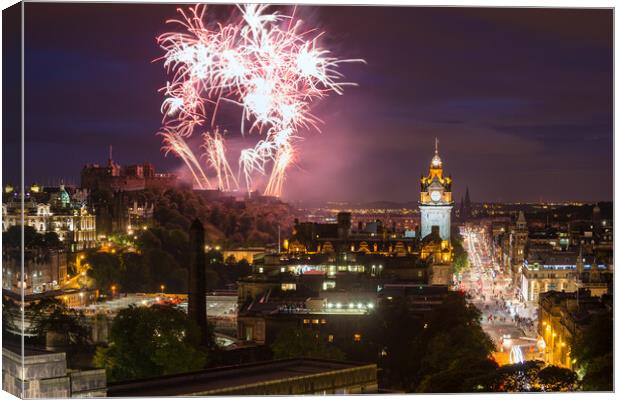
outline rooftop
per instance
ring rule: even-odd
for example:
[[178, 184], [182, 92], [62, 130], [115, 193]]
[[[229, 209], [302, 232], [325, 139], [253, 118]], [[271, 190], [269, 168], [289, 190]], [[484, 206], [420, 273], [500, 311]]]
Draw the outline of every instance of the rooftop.
[[208, 369], [195, 372], [110, 384], [108, 388], [108, 397], [117, 397], [154, 396], [207, 395], [242, 393], [246, 394], [251, 393], [259, 394], [264, 393], [264, 386], [290, 380], [307, 379], [327, 374], [345, 374], [352, 378], [354, 371], [365, 370], [376, 379], [376, 365], [341, 361], [332, 361], [300, 358], [294, 359], [260, 362]]

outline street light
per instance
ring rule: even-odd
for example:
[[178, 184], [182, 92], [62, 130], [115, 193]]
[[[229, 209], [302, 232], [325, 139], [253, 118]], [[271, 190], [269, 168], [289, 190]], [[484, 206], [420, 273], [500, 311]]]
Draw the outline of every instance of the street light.
[[115, 296], [116, 286], [114, 285], [111, 286], [112, 296]]
[[164, 293], [165, 285], [163, 284], [161, 284], [160, 287], [162, 294]]

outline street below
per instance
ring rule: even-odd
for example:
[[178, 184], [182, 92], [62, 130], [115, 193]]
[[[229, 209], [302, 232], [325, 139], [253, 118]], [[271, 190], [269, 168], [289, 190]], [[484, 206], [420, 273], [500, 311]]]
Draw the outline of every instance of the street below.
[[469, 262], [469, 268], [461, 273], [459, 277], [459, 289], [467, 294], [470, 302], [480, 310], [482, 327], [492, 340], [495, 346], [494, 358], [501, 365], [538, 359], [542, 359], [537, 344], [535, 313], [532, 305], [520, 303], [518, 294], [512, 286], [512, 281], [507, 272], [501, 270], [499, 265], [492, 255], [492, 244], [484, 227], [472, 224], [460, 226], [460, 232], [464, 240], [463, 245], [468, 254]]

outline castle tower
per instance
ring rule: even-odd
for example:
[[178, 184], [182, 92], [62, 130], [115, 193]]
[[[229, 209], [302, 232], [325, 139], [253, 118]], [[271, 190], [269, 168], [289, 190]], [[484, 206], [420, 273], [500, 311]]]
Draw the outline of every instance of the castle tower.
[[430, 234], [433, 226], [438, 226], [440, 236], [442, 240], [450, 240], [451, 216], [451, 211], [454, 204], [452, 198], [451, 186], [452, 180], [450, 176], [444, 176], [442, 162], [438, 153], [438, 141], [436, 137], [435, 142], [435, 153], [431, 161], [428, 175], [421, 178], [421, 189], [419, 205], [421, 216], [421, 239]]
[[205, 231], [201, 222], [196, 218], [191, 225], [190, 230], [190, 254], [189, 277], [188, 287], [189, 291], [188, 296], [188, 317], [196, 323], [200, 330], [201, 342], [206, 342], [207, 329], [206, 298], [206, 259], [204, 250], [205, 236]]

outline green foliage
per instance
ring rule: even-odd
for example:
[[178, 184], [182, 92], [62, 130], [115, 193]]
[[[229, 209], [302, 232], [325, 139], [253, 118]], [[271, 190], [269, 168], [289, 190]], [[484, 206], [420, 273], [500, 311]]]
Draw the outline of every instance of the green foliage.
[[188, 275], [187, 268], [181, 268], [175, 258], [169, 253], [161, 249], [149, 249], [143, 253], [144, 262], [149, 268], [149, 276], [152, 278], [154, 286], [159, 287], [161, 283], [165, 284], [168, 292], [175, 293], [187, 292], [187, 283]]
[[463, 385], [465, 381], [473, 382], [477, 376], [481, 376], [495, 368], [496, 364], [489, 358], [494, 348], [492, 341], [479, 325], [480, 315], [479, 310], [467, 302], [465, 297], [451, 291], [441, 304], [434, 309], [425, 323], [426, 327], [420, 335], [416, 343], [417, 355], [421, 357], [420, 366], [421, 370], [419, 384], [411, 388], [419, 392], [455, 392], [470, 391]]
[[271, 347], [275, 359], [304, 357], [325, 359], [344, 360], [344, 353], [339, 349], [331, 345], [317, 332], [307, 329], [298, 328], [300, 329], [288, 329], [281, 332], [276, 340]]
[[[24, 244], [25, 248], [52, 248], [61, 247], [62, 244], [58, 236], [55, 232], [47, 232], [43, 234], [37, 233], [34, 227], [28, 226], [23, 226]], [[22, 225], [15, 225], [8, 228], [7, 231], [2, 234], [3, 245], [9, 248], [21, 248], [22, 238]]]
[[453, 248], [453, 264], [455, 273], [459, 273], [469, 268], [469, 264], [468, 255], [467, 251], [463, 248], [463, 238], [457, 230], [456, 234], [452, 235], [451, 243]]
[[[105, 368], [109, 381], [115, 382], [198, 370], [206, 366], [207, 356], [207, 350], [199, 346], [200, 340], [199, 329], [193, 322], [189, 320], [184, 312], [176, 308], [168, 306], [132, 307], [123, 310], [115, 317], [110, 334], [110, 344], [108, 348], [98, 347], [94, 361], [96, 367]], [[213, 336], [209, 332], [209, 342], [213, 344]]]
[[527, 362], [507, 365], [501, 367], [487, 375], [475, 389], [479, 391], [506, 392], [562, 392], [575, 390], [577, 386], [577, 375], [572, 371], [568, 369], [555, 366], [545, 366], [543, 361], [528, 361]]
[[148, 291], [154, 287], [151, 283], [151, 272], [149, 266], [144, 262], [144, 258], [141, 254], [130, 252], [120, 254], [121, 271], [122, 271], [120, 282], [120, 285], [123, 291], [128, 292], [143, 292]]
[[119, 285], [122, 276], [121, 265], [118, 255], [109, 253], [89, 252], [86, 257], [86, 261], [90, 266], [87, 272], [88, 276], [95, 282], [95, 287], [104, 293], [110, 293], [112, 285]]
[[84, 318], [82, 313], [68, 307], [62, 302], [54, 298], [43, 298], [38, 302], [32, 304], [26, 308], [25, 312], [28, 318], [31, 322], [29, 333], [36, 335], [43, 342], [47, 333], [52, 332], [61, 334], [65, 334], [68, 344], [80, 346], [89, 343], [89, 330], [82, 322]]
[[542, 369], [538, 374], [538, 378], [541, 386], [541, 390], [548, 392], [559, 392], [572, 391], [576, 387], [578, 379], [576, 373], [572, 370], [555, 366], [548, 366]]
[[467, 304], [465, 298], [454, 292], [449, 292], [443, 303], [424, 318], [414, 316], [406, 299], [400, 298], [383, 301], [374, 316], [372, 332], [370, 336], [370, 344], [379, 356], [379, 367], [383, 369], [384, 385], [409, 392], [456, 392], [471, 391], [480, 379], [498, 366], [489, 358], [493, 348], [491, 340], [480, 327], [479, 320], [480, 313], [476, 308]]
[[141, 197], [141, 201], [146, 199], [155, 205], [154, 218], [158, 226], [168, 230], [179, 229], [186, 233], [192, 220], [197, 218], [204, 222], [209, 240], [224, 246], [246, 246], [263, 245], [276, 242], [278, 226], [281, 225], [282, 232], [285, 236], [292, 226], [293, 214], [293, 209], [286, 204], [276, 202], [267, 204], [249, 199], [243, 202], [237, 202], [227, 198], [214, 200], [208, 200], [199, 193], [190, 190], [180, 189], [171, 189], [163, 191], [148, 190], [136, 195]]
[[17, 302], [6, 296], [3, 296], [2, 301], [2, 331], [5, 336], [17, 334], [21, 334], [20, 330], [15, 322], [16, 321], [21, 318], [21, 313]]
[[609, 391], [613, 390], [613, 313], [609, 311], [603, 314], [593, 316], [591, 322], [582, 334], [577, 336], [572, 345], [571, 355], [576, 361], [577, 366], [585, 372], [581, 383], [584, 390], [601, 391]]

